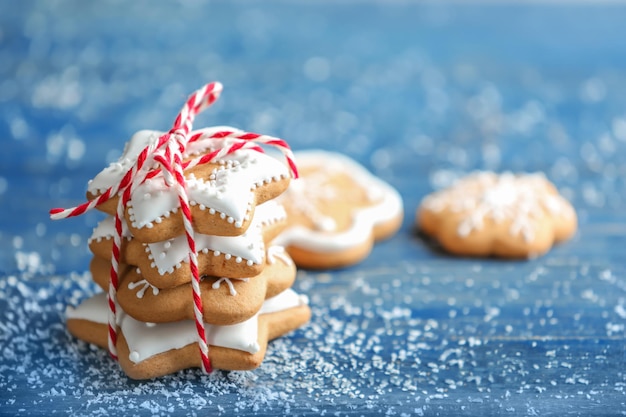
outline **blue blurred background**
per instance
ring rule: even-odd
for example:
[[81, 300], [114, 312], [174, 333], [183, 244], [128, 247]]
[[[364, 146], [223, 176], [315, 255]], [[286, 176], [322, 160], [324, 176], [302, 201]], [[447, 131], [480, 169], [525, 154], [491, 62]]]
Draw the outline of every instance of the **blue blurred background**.
[[[626, 4], [621, 2], [421, 1], [223, 1], [21, 0], [0, 4], [0, 339], [0, 415], [256, 415], [582, 415], [623, 415], [626, 408], [626, 263]], [[74, 339], [65, 330], [64, 309], [98, 291], [88, 273], [87, 239], [101, 212], [52, 223], [47, 210], [82, 203], [88, 180], [121, 154], [125, 141], [138, 129], [168, 129], [188, 95], [211, 80], [225, 84], [221, 100], [196, 119], [195, 127], [227, 125], [284, 138], [296, 149], [321, 148], [346, 153], [397, 188], [404, 198], [405, 220], [397, 236], [377, 245], [364, 263], [339, 271], [300, 271], [294, 288], [310, 297], [314, 316], [307, 326], [270, 344], [265, 362], [255, 372], [201, 374], [192, 370], [145, 383], [129, 381], [104, 353]], [[578, 235], [539, 259], [515, 262], [449, 257], [415, 234], [413, 216], [422, 196], [475, 169], [543, 171], [575, 205], [580, 222]]]
[[[436, 2], [264, 2], [234, 1], [123, 2], [39, 1], [29, 0], [4, 5], [0, 23], [0, 135], [5, 151], [0, 154], [1, 269], [7, 272], [16, 269], [14, 249], [21, 251], [20, 256], [41, 256], [40, 266], [60, 272], [84, 268], [87, 255], [82, 248], [96, 217], [90, 216], [61, 225], [47, 221], [47, 205], [69, 206], [81, 203], [87, 180], [118, 156], [131, 134], [141, 128], [168, 129], [187, 95], [208, 81], [221, 81], [226, 89], [216, 105], [198, 118], [196, 127], [223, 124], [287, 139], [294, 149], [317, 147], [345, 152], [397, 186], [406, 180], [413, 185], [404, 190], [409, 213], [425, 193], [472, 169], [543, 171], [582, 206], [582, 220], [586, 218], [585, 206], [623, 205], [623, 180], [626, 169], [626, 44], [624, 40], [626, 9], [623, 5], [490, 3]], [[580, 176], [599, 179], [597, 183], [577, 183]]]
[[580, 208], [583, 224], [589, 216], [603, 216], [605, 208], [622, 207], [626, 164], [626, 49], [625, 36], [626, 6], [619, 4], [581, 4], [425, 2], [301, 2], [199, 1], [153, 2], [29, 0], [4, 4], [0, 19], [0, 137], [5, 149], [0, 154], [0, 245], [0, 271], [36, 269], [42, 272], [82, 270], [86, 267], [85, 241], [98, 215], [52, 223], [47, 218], [48, 208], [81, 203], [87, 180], [119, 155], [126, 140], [138, 129], [168, 129], [187, 95], [208, 81], [221, 81], [226, 88], [219, 102], [197, 119], [196, 127], [224, 124], [284, 138], [296, 149], [317, 147], [345, 152], [403, 191], [407, 212], [412, 212], [424, 194], [473, 169], [545, 171]]

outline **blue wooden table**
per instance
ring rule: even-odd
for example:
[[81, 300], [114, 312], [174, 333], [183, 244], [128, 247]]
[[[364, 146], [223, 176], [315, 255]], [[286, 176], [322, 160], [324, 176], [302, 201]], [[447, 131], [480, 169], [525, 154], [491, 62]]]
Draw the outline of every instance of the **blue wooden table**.
[[[0, 415], [451, 415], [626, 415], [626, 31], [626, 5], [499, 4], [347, 2], [200, 2], [34, 1], [4, 2], [0, 16], [0, 387]], [[337, 271], [300, 271], [295, 288], [310, 297], [314, 317], [308, 326], [271, 343], [263, 365], [253, 372], [216, 372], [206, 377], [194, 369], [146, 383], [130, 381], [103, 351], [72, 339], [65, 329], [64, 309], [97, 291], [88, 274], [87, 238], [101, 215], [93, 213], [74, 219], [51, 223], [46, 212], [52, 207], [68, 207], [82, 202], [87, 180], [118, 156], [130, 135], [141, 128], [168, 129], [188, 93], [215, 79], [226, 86], [220, 102], [197, 119], [196, 126], [224, 124], [286, 138], [294, 149], [323, 148], [346, 153], [395, 186], [402, 193], [406, 214], [402, 229], [357, 266]], [[414, 212], [424, 195], [475, 169], [543, 171], [577, 208], [580, 224], [576, 238], [529, 262], [449, 257], [414, 231]]]

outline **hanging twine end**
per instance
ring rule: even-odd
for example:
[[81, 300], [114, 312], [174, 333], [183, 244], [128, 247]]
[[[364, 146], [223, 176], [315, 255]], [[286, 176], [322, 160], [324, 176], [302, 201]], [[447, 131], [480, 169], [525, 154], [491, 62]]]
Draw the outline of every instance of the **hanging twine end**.
[[51, 220], [56, 220], [64, 218], [63, 213], [65, 210], [61, 208], [54, 208], [50, 210], [49, 211], [49, 215]]
[[293, 179], [298, 179], [299, 177], [299, 175], [297, 167], [293, 160], [289, 159], [288, 158], [288, 163], [291, 170], [292, 175]]
[[202, 368], [204, 373], [207, 374], [209, 374], [213, 372], [213, 370], [210, 359], [207, 357], [205, 358], [203, 358]]

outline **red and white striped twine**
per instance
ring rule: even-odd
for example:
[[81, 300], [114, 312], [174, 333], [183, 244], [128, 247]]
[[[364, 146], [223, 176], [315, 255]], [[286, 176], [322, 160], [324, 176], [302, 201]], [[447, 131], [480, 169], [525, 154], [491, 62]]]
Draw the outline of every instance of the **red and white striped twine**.
[[[292, 153], [287, 143], [281, 139], [255, 133], [232, 131], [228, 130], [210, 133], [203, 131], [192, 132], [193, 122], [197, 115], [216, 101], [222, 90], [222, 85], [216, 82], [207, 84], [190, 96], [176, 118], [171, 130], [160, 137], [157, 142], [146, 147], [139, 154], [135, 163], [125, 174], [122, 179], [93, 200], [69, 209], [56, 208], [49, 211], [52, 220], [78, 216], [119, 195], [115, 219], [115, 232], [113, 240], [108, 300], [109, 308], [108, 331], [108, 347], [112, 357], [117, 360], [117, 310], [116, 295], [119, 283], [119, 266], [122, 235], [122, 221], [125, 208], [129, 201], [135, 188], [147, 179], [162, 173], [166, 184], [176, 188], [189, 250], [189, 262], [192, 275], [192, 290], [197, 337], [203, 370], [208, 373], [212, 370], [206, 338], [200, 284], [200, 277], [190, 205], [188, 199], [184, 170], [194, 166], [208, 163], [243, 148], [264, 152], [260, 145], [276, 146], [283, 154], [294, 177], [298, 176]], [[187, 144], [202, 139], [231, 139], [222, 142], [225, 146], [195, 159], [183, 162], [183, 157]]]

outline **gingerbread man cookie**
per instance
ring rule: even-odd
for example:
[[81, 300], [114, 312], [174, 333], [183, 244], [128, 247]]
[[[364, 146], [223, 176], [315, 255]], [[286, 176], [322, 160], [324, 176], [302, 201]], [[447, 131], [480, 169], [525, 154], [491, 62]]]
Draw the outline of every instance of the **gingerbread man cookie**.
[[416, 219], [417, 225], [423, 232], [439, 241], [443, 248], [454, 254], [473, 256], [496, 256], [510, 258], [520, 258], [535, 257], [545, 253], [556, 243], [564, 241], [572, 237], [577, 227], [577, 216], [571, 204], [560, 195], [554, 186], [541, 173], [529, 174], [515, 174], [508, 172], [498, 174], [491, 172], [476, 172], [458, 181], [451, 187], [434, 193], [424, 198], [417, 212]]
[[295, 156], [300, 170], [300, 178], [292, 181], [290, 187], [277, 200], [285, 207], [288, 217], [288, 227], [276, 238], [275, 243], [285, 247], [298, 266], [317, 269], [345, 267], [359, 262], [368, 256], [375, 242], [393, 235], [401, 225], [403, 213], [402, 201], [398, 192], [388, 184], [374, 176], [363, 167], [345, 155], [318, 150], [296, 152]]

